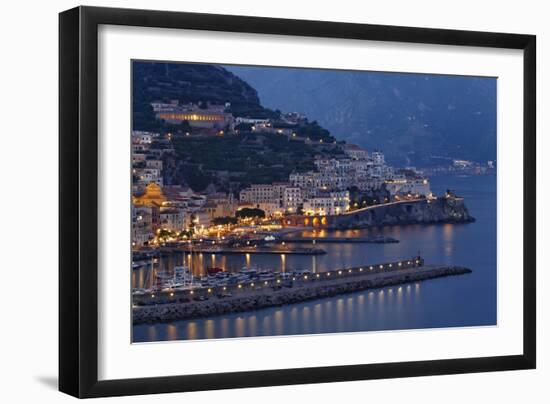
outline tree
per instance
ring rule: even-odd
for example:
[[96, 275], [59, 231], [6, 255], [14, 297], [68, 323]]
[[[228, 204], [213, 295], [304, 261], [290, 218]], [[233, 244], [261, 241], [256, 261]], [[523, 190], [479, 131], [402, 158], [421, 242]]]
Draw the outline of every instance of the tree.
[[336, 140], [333, 136], [331, 136], [329, 131], [319, 125], [317, 121], [308, 122], [298, 128], [297, 132], [300, 137], [306, 137], [314, 141], [322, 140], [327, 143], [331, 143]]
[[262, 209], [256, 208], [244, 208], [238, 211], [237, 210], [236, 216], [239, 218], [263, 218], [265, 217], [265, 213]]
[[217, 225], [223, 225], [236, 224], [238, 221], [237, 217], [225, 216], [227, 217], [216, 217], [212, 219], [212, 224]]
[[194, 190], [201, 191], [205, 189], [212, 181], [212, 179], [210, 175], [204, 172], [196, 166], [186, 166], [186, 170], [183, 174], [185, 180], [189, 187]]

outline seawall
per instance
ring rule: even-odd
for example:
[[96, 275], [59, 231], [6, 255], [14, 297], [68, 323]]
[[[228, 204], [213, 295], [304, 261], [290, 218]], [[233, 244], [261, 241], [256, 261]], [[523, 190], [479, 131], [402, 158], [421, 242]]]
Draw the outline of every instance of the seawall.
[[312, 228], [339, 229], [353, 229], [374, 226], [415, 224], [450, 223], [465, 223], [474, 222], [475, 218], [471, 216], [465, 204], [464, 199], [460, 197], [451, 196], [449, 197], [439, 197], [435, 199], [421, 199], [401, 201], [372, 206], [352, 211], [339, 215], [316, 217], [302, 216], [296, 215], [288, 217], [283, 220], [283, 225], [288, 227], [297, 226]]
[[300, 284], [292, 287], [283, 287], [277, 290], [270, 288], [241, 295], [221, 298], [213, 297], [204, 301], [191, 301], [184, 303], [170, 303], [147, 306], [134, 306], [133, 311], [133, 323], [138, 324], [167, 322], [255, 310], [270, 307], [296, 303], [358, 291], [455, 275], [471, 273], [469, 268], [454, 266], [422, 266], [407, 269], [378, 273], [368, 273], [351, 277], [347, 277]]

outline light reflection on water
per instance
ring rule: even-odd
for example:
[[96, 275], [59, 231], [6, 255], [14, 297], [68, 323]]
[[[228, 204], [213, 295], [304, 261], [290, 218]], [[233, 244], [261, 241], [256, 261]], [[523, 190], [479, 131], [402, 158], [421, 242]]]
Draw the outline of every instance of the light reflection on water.
[[[337, 244], [317, 242], [315, 246], [327, 249], [327, 254], [318, 256], [268, 255], [247, 255], [211, 256], [174, 254], [162, 258], [156, 267], [161, 270], [171, 270], [174, 265], [191, 264], [195, 275], [204, 274], [207, 266], [218, 266], [230, 271], [238, 270], [245, 266], [282, 270], [305, 269], [323, 271], [412, 257], [420, 251], [428, 262], [469, 266], [475, 271], [469, 275], [437, 279], [406, 285], [360, 292], [280, 307], [263, 309], [253, 312], [237, 313], [204, 319], [179, 321], [171, 324], [141, 325], [133, 327], [134, 342], [145, 341], [323, 333], [377, 330], [486, 325], [496, 324], [496, 189], [494, 177], [472, 177], [468, 178], [432, 179], [432, 186], [439, 193], [450, 187], [465, 196], [470, 211], [478, 220], [474, 224], [416, 225], [330, 232], [323, 230], [315, 232], [317, 237], [336, 236], [347, 237], [380, 234], [398, 239], [400, 244]], [[132, 283], [136, 286], [152, 285], [151, 271], [143, 269], [132, 273]]]
[[[421, 287], [418, 283], [415, 288], [389, 288], [376, 291], [361, 292], [348, 295], [338, 296], [333, 299], [324, 299], [311, 302], [296, 304], [282, 308], [269, 309], [210, 318], [150, 326], [139, 326], [147, 330], [147, 340], [160, 340], [201, 339], [254, 336], [361, 331], [362, 327], [357, 325], [356, 318], [368, 318], [375, 324], [385, 324], [385, 316], [392, 311], [397, 317], [402, 318], [406, 300], [410, 312], [411, 307], [419, 303], [419, 299], [414, 299], [415, 294], [419, 293]], [[375, 329], [386, 329], [383, 327]]]
[[[381, 234], [399, 239], [401, 243], [381, 244], [328, 243], [317, 240], [315, 245], [326, 250], [327, 254], [317, 256], [282, 254], [278, 255], [262, 254], [223, 255], [217, 254], [196, 254], [183, 253], [163, 254], [157, 264], [153, 264], [154, 270], [172, 272], [175, 266], [185, 264], [190, 266], [195, 276], [204, 276], [208, 267], [218, 267], [230, 272], [252, 267], [260, 269], [269, 269], [284, 272], [298, 269], [311, 271], [315, 273], [342, 268], [355, 267], [375, 263], [409, 258], [419, 253], [428, 258], [434, 257], [434, 262], [442, 264], [453, 264], [456, 246], [453, 239], [466, 236], [468, 224], [454, 225], [446, 224], [444, 225], [414, 225], [403, 227], [396, 226], [372, 229], [329, 232], [322, 232], [331, 236], [350, 237], [352, 234], [365, 237]], [[150, 272], [151, 264], [132, 272], [132, 287], [146, 287], [154, 285], [155, 275]], [[296, 243], [293, 245], [309, 247], [312, 243]]]

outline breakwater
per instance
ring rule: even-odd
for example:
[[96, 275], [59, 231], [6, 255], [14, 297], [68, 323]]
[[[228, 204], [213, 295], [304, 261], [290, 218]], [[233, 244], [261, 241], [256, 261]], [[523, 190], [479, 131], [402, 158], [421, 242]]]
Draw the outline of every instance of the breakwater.
[[155, 323], [205, 317], [252, 310], [295, 303], [364, 290], [448, 276], [466, 274], [472, 272], [469, 268], [454, 266], [442, 266], [424, 265], [422, 261], [418, 267], [414, 260], [407, 268], [387, 264], [385, 268], [366, 267], [345, 269], [323, 273], [303, 275], [290, 280], [281, 282], [281, 286], [265, 286], [253, 283], [239, 289], [240, 293], [215, 295], [211, 289], [202, 292], [212, 296], [198, 295], [191, 298], [169, 292], [159, 295], [134, 296], [133, 319], [134, 324]]

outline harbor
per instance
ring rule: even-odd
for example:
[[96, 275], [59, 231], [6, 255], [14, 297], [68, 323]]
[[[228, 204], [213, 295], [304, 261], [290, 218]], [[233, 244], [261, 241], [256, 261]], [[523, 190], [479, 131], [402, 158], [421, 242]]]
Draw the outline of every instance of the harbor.
[[[137, 105], [137, 127], [132, 127], [132, 209], [131, 242], [132, 255], [131, 288], [136, 320], [132, 332], [133, 342], [262, 336], [485, 325], [496, 325], [496, 156], [488, 154], [480, 160], [475, 149], [451, 147], [437, 140], [456, 126], [436, 119], [417, 101], [406, 114], [385, 116], [379, 127], [363, 120], [353, 131], [333, 129], [313, 115], [289, 110], [288, 97], [273, 104], [283, 109], [265, 108], [256, 96], [256, 89], [222, 66], [175, 63], [134, 62]], [[493, 118], [494, 104], [485, 109], [467, 117], [476, 121]], [[458, 114], [462, 109], [449, 100], [445, 113]], [[394, 131], [384, 133], [386, 125], [399, 122]], [[470, 133], [458, 130], [460, 142]], [[488, 124], [479, 128], [489, 134]], [[487, 142], [481, 146], [491, 148], [494, 144]], [[451, 276], [470, 272], [469, 276]]]
[[[473, 269], [468, 276], [444, 276], [417, 281], [410, 280], [402, 284], [367, 288], [363, 290], [262, 308], [258, 310], [236, 311], [208, 316], [152, 322], [144, 318], [156, 316], [167, 318], [163, 311], [184, 310], [184, 304], [160, 304], [156, 306], [137, 306], [134, 311], [139, 318], [133, 327], [133, 342], [166, 341], [282, 335], [299, 335], [315, 333], [351, 332], [485, 325], [496, 324], [496, 289], [484, 286], [496, 283], [495, 258], [490, 249], [484, 250], [479, 254], [470, 254], [481, 243], [496, 243], [494, 228], [494, 210], [482, 208], [495, 205], [495, 189], [490, 193], [483, 192], [492, 183], [489, 177], [462, 178], [436, 177], [433, 184], [440, 193], [448, 187], [464, 189], [478, 220], [475, 224], [459, 225], [415, 225], [339, 231], [299, 231], [284, 236], [360, 238], [383, 236], [398, 239], [399, 243], [380, 244], [342, 243], [316, 243], [316, 247], [321, 247], [328, 252], [322, 255], [231, 254], [187, 254], [179, 253], [142, 256], [150, 264], [132, 272], [132, 288], [152, 288], [155, 272], [173, 271], [174, 267], [187, 264], [198, 278], [206, 276], [209, 267], [218, 267], [228, 272], [238, 272], [244, 268], [253, 268], [275, 272], [291, 272], [295, 270], [306, 270], [321, 274], [339, 268], [360, 268], [364, 263], [392, 262], [398, 257], [412, 257], [418, 255], [418, 245], [423, 246], [421, 253], [427, 264], [458, 265]], [[217, 301], [211, 297], [194, 307], [228, 303], [237, 298], [237, 294]], [[283, 288], [277, 296], [288, 295], [290, 300], [299, 288]]]
[[[253, 270], [241, 275], [239, 282], [224, 282], [208, 284], [193, 283], [193, 279], [189, 279], [185, 285], [135, 292], [133, 296], [133, 314], [134, 324], [155, 323], [205, 317], [252, 310], [295, 303], [364, 290], [454, 275], [472, 273], [470, 269], [457, 266], [449, 266], [427, 265], [421, 257], [417, 256], [407, 260], [369, 265], [360, 267], [338, 269], [321, 273], [312, 273], [308, 271], [292, 271], [287, 273], [259, 274]], [[217, 273], [211, 277], [216, 278]]]

